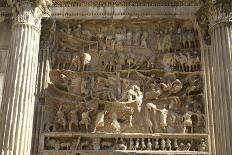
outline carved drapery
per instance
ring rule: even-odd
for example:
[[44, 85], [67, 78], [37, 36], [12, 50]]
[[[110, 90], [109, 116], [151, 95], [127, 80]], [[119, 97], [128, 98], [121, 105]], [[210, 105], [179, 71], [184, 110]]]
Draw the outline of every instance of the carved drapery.
[[23, 1], [18, 2], [12, 1], [8, 2], [13, 6], [13, 21], [12, 36], [10, 48], [9, 59], [8, 67], [6, 75], [6, 81], [4, 87], [3, 97], [1, 109], [0, 114], [0, 133], [1, 137], [0, 146], [0, 150], [2, 155], [26, 155], [30, 154], [31, 143], [32, 135], [32, 130], [34, 110], [35, 95], [34, 95], [36, 84], [36, 77], [38, 61], [39, 44], [41, 24], [41, 20], [44, 14], [49, 12], [47, 8], [50, 6], [46, 6], [48, 1], [42, 0], [44, 1], [35, 1], [31, 2]]

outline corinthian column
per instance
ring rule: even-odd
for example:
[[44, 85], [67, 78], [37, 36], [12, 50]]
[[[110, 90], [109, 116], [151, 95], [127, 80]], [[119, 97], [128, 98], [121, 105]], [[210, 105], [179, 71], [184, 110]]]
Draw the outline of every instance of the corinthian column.
[[34, 109], [35, 95], [34, 95], [36, 84], [36, 77], [38, 61], [39, 44], [41, 24], [41, 19], [46, 11], [47, 13], [47, 0], [32, 2], [26, 2], [25, 0], [18, 2], [12, 2], [13, 10], [13, 20], [12, 37], [10, 49], [9, 58], [4, 88], [3, 97], [2, 103], [0, 111], [0, 147], [1, 155], [29, 155], [31, 147], [32, 131]]
[[210, 26], [209, 24], [211, 39], [211, 49], [208, 55], [207, 64], [210, 65], [206, 67], [210, 74], [205, 74], [211, 78], [211, 83], [212, 87], [211, 91], [213, 95], [211, 103], [212, 102], [215, 127], [215, 139], [216, 149], [217, 155], [232, 155], [232, 136], [231, 132], [232, 126], [232, 4], [231, 0], [219, 0], [215, 3], [208, 4], [209, 13], [208, 20], [209, 18]]

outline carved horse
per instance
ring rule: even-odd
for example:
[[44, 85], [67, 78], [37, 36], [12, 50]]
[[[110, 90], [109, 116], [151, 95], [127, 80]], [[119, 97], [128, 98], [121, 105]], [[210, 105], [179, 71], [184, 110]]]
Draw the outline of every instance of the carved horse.
[[90, 64], [91, 60], [91, 55], [88, 53], [81, 53], [80, 56], [80, 70], [81, 68], [83, 72], [84, 71], [87, 70]]

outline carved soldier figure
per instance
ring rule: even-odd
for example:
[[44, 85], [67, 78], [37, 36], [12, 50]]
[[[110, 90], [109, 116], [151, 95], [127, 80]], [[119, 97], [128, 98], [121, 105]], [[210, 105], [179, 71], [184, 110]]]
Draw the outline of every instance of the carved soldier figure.
[[143, 32], [141, 39], [141, 47], [147, 48], [148, 34], [148, 32]]
[[165, 108], [161, 110], [158, 110], [161, 112], [160, 119], [160, 124], [162, 129], [166, 129], [167, 125], [167, 120], [168, 110]]
[[140, 46], [141, 32], [139, 28], [137, 28], [135, 33], [133, 37], [133, 45], [136, 46]]
[[69, 123], [69, 130], [71, 133], [72, 129], [72, 124], [76, 125], [78, 128], [79, 123], [78, 119], [77, 114], [78, 109], [73, 109], [75, 110], [71, 110], [69, 113], [70, 120]]
[[89, 130], [89, 125], [91, 120], [89, 116], [89, 111], [84, 111], [84, 113], [83, 111], [81, 115], [82, 117], [82, 118], [79, 124], [84, 125], [85, 125], [85, 126], [87, 133]]
[[[187, 112], [183, 117], [184, 120], [183, 125], [184, 125], [183, 129], [183, 133], [187, 133], [186, 132], [187, 127], [191, 127], [191, 130], [192, 130], [192, 123], [191, 114]], [[192, 132], [192, 131], [191, 131], [191, 132]]]
[[133, 40], [132, 32], [130, 31], [128, 31], [126, 35], [126, 44], [127, 46], [131, 46], [132, 44], [132, 38]]
[[67, 123], [64, 113], [64, 111], [62, 111], [62, 105], [60, 105], [59, 109], [56, 114], [56, 122], [61, 125], [62, 125], [64, 130], [66, 129], [66, 125]]

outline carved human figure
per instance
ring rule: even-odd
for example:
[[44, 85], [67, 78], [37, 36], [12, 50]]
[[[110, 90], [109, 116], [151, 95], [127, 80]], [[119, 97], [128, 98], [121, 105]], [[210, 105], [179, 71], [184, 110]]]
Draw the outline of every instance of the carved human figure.
[[198, 71], [200, 67], [201, 61], [199, 57], [200, 56], [196, 56], [194, 59], [193, 66], [193, 71]]
[[141, 36], [141, 32], [140, 28], [137, 28], [135, 33], [133, 37], [133, 45], [136, 46], [140, 46], [140, 45], [141, 41], [140, 43]]
[[67, 24], [63, 31], [67, 34], [69, 34], [67, 35], [71, 34], [72, 30], [69, 24]]
[[89, 131], [89, 125], [91, 121], [90, 117], [89, 116], [89, 111], [86, 111], [82, 112], [81, 116], [82, 116], [81, 120], [79, 124], [81, 125], [85, 125], [85, 128], [88, 133]]
[[135, 148], [133, 138], [130, 138], [129, 141], [129, 150], [134, 150]]
[[169, 52], [172, 46], [171, 37], [171, 33], [170, 35], [166, 29], [163, 40], [163, 51], [168, 51]]
[[149, 137], [147, 144], [146, 150], [152, 150], [152, 144], [150, 139]]
[[124, 30], [118, 29], [118, 33], [116, 34], [115, 35], [115, 39], [117, 47], [117, 49], [116, 50], [120, 52], [121, 51], [123, 50], [123, 45], [125, 42], [127, 36], [126, 35], [123, 31]]
[[69, 69], [75, 71], [79, 71], [80, 69], [80, 58], [79, 54], [75, 53], [74, 53], [72, 57], [71, 65], [70, 65]]
[[174, 139], [173, 147], [176, 151], [177, 150], [179, 146], [178, 145], [177, 138]]
[[137, 109], [140, 113], [141, 109], [141, 108], [143, 100], [143, 93], [141, 91], [139, 86], [135, 85], [133, 86], [135, 95], [134, 97], [137, 105]]
[[207, 148], [207, 146], [204, 139], [201, 139], [201, 141], [198, 147], [198, 151], [202, 151], [205, 152]]
[[69, 114], [68, 113], [70, 119], [69, 124], [69, 130], [71, 133], [72, 129], [72, 124], [76, 125], [77, 128], [79, 124], [79, 123], [78, 119], [77, 114], [78, 109], [74, 109], [70, 111]]
[[58, 124], [62, 125], [64, 130], [66, 129], [66, 125], [67, 123], [64, 112], [62, 109], [62, 105], [61, 104], [56, 114], [55, 119]]
[[160, 125], [163, 130], [165, 130], [167, 126], [167, 122], [168, 110], [165, 108], [161, 110], [158, 110], [161, 112], [160, 119]]
[[188, 113], [184, 114], [183, 119], [183, 133], [187, 133], [186, 132], [187, 127], [190, 127], [191, 129], [191, 134], [193, 131], [192, 130], [192, 121], [191, 117], [192, 115], [191, 114], [187, 112]]
[[88, 85], [89, 81], [85, 79], [82, 79], [81, 84], [80, 91], [81, 95], [85, 97], [89, 95], [90, 89], [89, 91]]
[[147, 41], [148, 43], [148, 36], [149, 38], [148, 34], [149, 36], [148, 32], [143, 32], [141, 39], [141, 47], [147, 48], [148, 47], [147, 43], [148, 45]]
[[150, 85], [150, 89], [145, 93], [146, 97], [146, 99], [152, 99], [150, 100], [154, 99], [158, 99], [161, 94], [161, 90], [157, 84], [155, 83], [151, 83]]
[[131, 31], [127, 31], [126, 38], [126, 44], [127, 46], [131, 46], [132, 44], [133, 35]]
[[76, 28], [73, 30], [72, 34], [75, 36], [80, 37], [81, 36], [82, 28], [81, 24], [78, 24]]
[[71, 90], [71, 83], [72, 83], [71, 79], [67, 76], [63, 74], [61, 74], [61, 78], [63, 81], [63, 87], [65, 87], [69, 93]]
[[147, 103], [145, 107], [145, 121], [148, 127], [150, 132], [153, 133], [154, 133], [154, 127], [156, 130], [157, 126], [157, 121], [153, 121], [155, 122], [151, 121], [154, 120], [151, 118], [156, 118], [157, 114], [157, 109], [156, 105], [155, 105], [152, 103]]
[[123, 85], [122, 97], [120, 101], [126, 101], [130, 102], [133, 101], [133, 97], [137, 94], [134, 92], [134, 88], [131, 86], [130, 85], [128, 81], [126, 82], [124, 82]]
[[164, 36], [163, 31], [160, 31], [158, 35], [157, 36], [157, 50], [160, 52], [164, 52]]
[[158, 138], [156, 138], [155, 143], [155, 150], [159, 150], [160, 147], [159, 144]]
[[188, 61], [188, 59], [184, 54], [180, 53], [179, 52], [179, 56], [175, 57], [177, 58], [177, 61], [180, 65], [180, 71], [185, 71], [185, 69], [186, 71], [185, 66]]
[[166, 148], [166, 142], [164, 138], [161, 140], [161, 150], [165, 150]]
[[186, 54], [187, 56], [187, 60], [185, 72], [186, 71], [190, 72], [194, 70], [193, 69], [195, 58], [193, 56], [192, 57], [188, 51]]
[[146, 150], [146, 146], [144, 140], [144, 138], [142, 138], [141, 143], [141, 150]]
[[59, 69], [64, 69], [64, 67], [66, 64], [65, 65], [66, 59], [65, 61], [66, 48], [67, 47], [63, 46], [60, 51], [59, 50], [56, 54], [56, 68]]
[[135, 64], [136, 60], [136, 55], [133, 53], [127, 53], [126, 57], [126, 61], [128, 65], [128, 68], [129, 70], [133, 68], [134, 65], [137, 65]]
[[169, 151], [173, 150], [172, 149], [171, 141], [172, 140], [168, 139], [166, 141], [166, 146]]
[[140, 149], [140, 145], [139, 138], [137, 138], [135, 145], [135, 150], [139, 150]]

